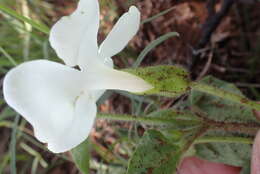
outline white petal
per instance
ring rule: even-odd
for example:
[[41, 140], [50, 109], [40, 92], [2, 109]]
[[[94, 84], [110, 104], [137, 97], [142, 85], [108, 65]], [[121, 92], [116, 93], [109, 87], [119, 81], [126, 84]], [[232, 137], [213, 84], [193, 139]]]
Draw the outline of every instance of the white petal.
[[85, 66], [79, 63], [83, 61], [84, 64], [86, 60], [96, 59], [98, 52], [97, 40], [97, 36], [99, 25], [99, 7], [98, 0], [80, 0], [77, 9], [70, 16], [62, 17], [52, 28], [50, 34], [50, 41], [51, 45], [55, 50], [59, 57], [64, 60], [67, 65], [72, 66], [79, 65], [84, 67]]
[[87, 82], [86, 83], [86, 87], [84, 88], [96, 90], [105, 89], [115, 89], [128, 91], [137, 93], [146, 91], [151, 89], [154, 87], [139, 77], [136, 76], [126, 72], [115, 70], [111, 68], [104, 66], [103, 67], [99, 67], [95, 69], [95, 71], [91, 70], [91, 72], [84, 72], [84, 77]]
[[[38, 60], [21, 64], [7, 73], [3, 85], [4, 96], [7, 103], [19, 113], [28, 121], [31, 123], [34, 128], [36, 137], [41, 141], [45, 143], [51, 143], [61, 139], [64, 135], [64, 131], [75, 131], [77, 130], [68, 129], [75, 118], [75, 102], [78, 96], [80, 96], [83, 89], [82, 73], [78, 71], [61, 64], [44, 60]], [[63, 143], [61, 140], [59, 143]]]
[[94, 90], [92, 93], [92, 95], [95, 101], [97, 102], [100, 97], [104, 94], [106, 90]]
[[113, 68], [114, 66], [113, 60], [111, 58], [107, 57], [104, 59], [104, 63], [103, 61], [104, 65], [106, 65], [108, 67]]
[[122, 15], [111, 31], [103, 42], [100, 47], [100, 51], [101, 57], [105, 58], [107, 57], [111, 57], [113, 56], [122, 50], [137, 32], [139, 28], [140, 22], [140, 13], [136, 7], [132, 6], [131, 6], [128, 12]]
[[62, 135], [53, 141], [48, 143], [48, 147], [52, 152], [59, 153], [67, 151], [75, 147], [85, 140], [88, 136], [94, 123], [96, 114], [97, 112], [97, 108], [94, 100], [91, 99], [88, 94], [83, 94], [83, 95], [79, 97], [76, 103], [75, 109], [74, 118], [70, 123], [63, 135]]

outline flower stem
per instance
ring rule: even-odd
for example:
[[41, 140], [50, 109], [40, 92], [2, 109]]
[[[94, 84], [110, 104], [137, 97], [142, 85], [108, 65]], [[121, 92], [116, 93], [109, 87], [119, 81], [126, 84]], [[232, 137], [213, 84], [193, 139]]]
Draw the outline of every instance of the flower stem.
[[188, 120], [182, 119], [184, 120], [178, 119], [170, 119], [158, 117], [150, 117], [138, 116], [123, 114], [110, 114], [98, 113], [97, 116], [97, 118], [104, 119], [116, 120], [121, 121], [134, 121], [147, 124], [154, 124], [158, 125], [167, 124], [171, 124], [186, 123], [190, 125], [191, 124], [199, 124], [200, 122], [201, 121], [193, 120]]
[[247, 107], [249, 107], [253, 109], [260, 110], [260, 104], [245, 97], [219, 88], [212, 86], [196, 82], [194, 82], [191, 84], [191, 88], [196, 90], [210, 94], [225, 99], [238, 103]]
[[194, 144], [209, 143], [234, 143], [249, 144], [253, 144], [253, 139], [251, 138], [235, 137], [202, 137], [200, 138], [196, 140], [195, 140]]

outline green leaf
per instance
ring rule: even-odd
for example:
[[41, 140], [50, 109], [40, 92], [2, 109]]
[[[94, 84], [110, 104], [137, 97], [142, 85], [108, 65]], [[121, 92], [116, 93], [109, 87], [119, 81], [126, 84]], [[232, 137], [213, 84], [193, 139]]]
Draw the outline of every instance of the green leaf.
[[211, 95], [216, 96], [225, 100], [228, 100], [232, 102], [235, 102], [243, 106], [245, 106], [252, 109], [259, 110], [260, 110], [260, 104], [255, 101], [251, 100], [246, 97], [245, 96], [233, 93], [233, 92], [222, 89], [219, 88], [214, 86], [205, 84], [198, 82], [192, 82], [190, 88], [191, 86], [191, 89], [203, 92], [203, 93], [207, 93]]
[[24, 16], [19, 14], [15, 11], [5, 6], [0, 4], [0, 11], [2, 11], [7, 14], [17, 19], [27, 23], [29, 24], [36, 29], [46, 34], [49, 34], [49, 28], [43, 24], [38, 23]]
[[[252, 110], [247, 107], [241, 105], [237, 103], [227, 100], [194, 90], [193, 89], [189, 98], [191, 106], [196, 107], [204, 113], [203, 117], [210, 120], [224, 124], [233, 123], [238, 124], [236, 123], [258, 124], [258, 122], [254, 116]], [[198, 156], [207, 160], [223, 163], [236, 166], [243, 166], [250, 160], [251, 148], [249, 144], [221, 142], [210, 143], [196, 144], [194, 147]], [[231, 84], [210, 76], [205, 78], [201, 82], [206, 84], [220, 88], [237, 94], [242, 95], [238, 88]], [[222, 130], [212, 130], [205, 134], [205, 136], [213, 137], [216, 136], [239, 137], [243, 138], [243, 137], [247, 138], [249, 136], [244, 132], [240, 132], [239, 126], [235, 132], [228, 131], [224, 129]]]
[[72, 157], [76, 165], [83, 174], [89, 174], [89, 166], [90, 154], [89, 150], [90, 146], [89, 140], [87, 138], [85, 141], [73, 149], [71, 151]]
[[211, 161], [223, 163], [236, 166], [240, 166], [243, 167], [246, 162], [250, 160], [251, 152], [251, 146], [247, 144], [231, 143], [207, 143], [203, 144], [199, 144], [195, 145], [196, 153], [198, 156]]
[[[211, 95], [201, 92], [194, 90], [192, 90], [190, 98], [191, 104], [198, 107], [208, 115], [208, 118], [218, 121], [233, 122], [250, 122], [258, 122], [253, 113], [252, 109], [248, 108], [249, 107], [241, 106], [240, 104]], [[202, 82], [200, 83], [205, 83], [205, 84], [220, 88], [233, 93], [243, 96], [243, 95], [239, 89], [234, 85], [215, 78], [211, 76], [209, 76], [200, 81]]]
[[154, 48], [160, 44], [164, 41], [170, 38], [175, 36], [179, 36], [180, 35], [176, 32], [170, 32], [166, 34], [161, 36], [155, 40], [150, 43], [150, 44], [145, 47], [145, 48], [140, 54], [135, 62], [134, 61], [133, 68], [137, 68], [141, 63], [147, 54]]
[[148, 130], [144, 135], [141, 140], [141, 141], [132, 157], [129, 162], [128, 171], [127, 169], [127, 174], [175, 174], [176, 172], [176, 168], [181, 158], [179, 146], [174, 145], [159, 132], [154, 130]]
[[171, 97], [175, 97], [180, 96], [180, 95], [185, 93], [190, 90], [190, 80], [188, 72], [184, 69], [180, 67], [176, 66], [172, 66], [162, 65], [160, 66], [152, 66], [143, 68], [127, 69], [123, 70], [125, 71], [140, 77], [141, 78], [152, 85], [154, 88], [145, 92], [140, 94], [153, 94]]
[[250, 168], [251, 170], [251, 163], [249, 160], [243, 167], [241, 171], [240, 170], [240, 174], [250, 174], [251, 172]]

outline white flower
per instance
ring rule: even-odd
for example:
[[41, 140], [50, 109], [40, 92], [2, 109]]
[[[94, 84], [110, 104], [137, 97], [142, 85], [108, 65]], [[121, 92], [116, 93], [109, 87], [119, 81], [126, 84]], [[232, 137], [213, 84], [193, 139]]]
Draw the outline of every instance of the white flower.
[[[43, 143], [48, 143], [48, 149], [55, 153], [67, 151], [78, 145], [86, 139], [94, 123], [97, 110], [96, 102], [106, 89], [115, 89], [124, 90], [132, 92], [142, 92], [153, 88], [142, 79], [131, 74], [113, 69], [113, 63], [110, 57], [121, 51], [136, 33], [139, 27], [140, 21], [140, 14], [137, 8], [133, 6], [119, 20], [98, 49], [97, 36], [99, 25], [99, 5], [97, 0], [80, 0], [77, 8], [73, 14], [58, 21], [51, 30], [50, 37], [50, 42], [52, 46], [56, 51], [58, 55], [68, 66], [46, 60], [39, 60], [27, 62], [20, 65], [9, 71], [4, 80], [3, 89], [6, 102], [32, 124], [36, 138]], [[80, 66], [81, 71], [68, 67], [76, 65]]]

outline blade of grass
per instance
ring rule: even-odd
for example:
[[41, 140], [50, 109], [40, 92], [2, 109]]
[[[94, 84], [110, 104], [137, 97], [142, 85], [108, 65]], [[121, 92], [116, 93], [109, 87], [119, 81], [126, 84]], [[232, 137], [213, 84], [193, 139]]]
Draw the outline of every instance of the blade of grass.
[[[23, 43], [24, 41], [23, 45], [24, 49], [23, 47], [23, 58], [25, 61], [29, 59], [30, 52], [31, 38], [31, 34], [30, 34], [32, 30], [32, 26], [29, 24], [25, 22], [24, 23], [24, 27], [27, 32], [28, 30], [28, 33], [24, 36]], [[27, 1], [26, 0], [22, 0], [24, 1], [21, 1], [22, 11], [22, 15], [27, 18], [31, 17], [30, 16], [30, 12]]]
[[0, 125], [1, 127], [1, 122], [6, 119], [10, 117], [14, 117], [12, 116], [16, 113], [8, 107], [5, 107], [0, 114]]
[[174, 7], [176, 6], [172, 7], [161, 12], [153, 16], [143, 20], [141, 23], [142, 24], [144, 24], [150, 22], [155, 19], [161, 16], [166, 14], [176, 8]]
[[12, 174], [16, 174], [17, 173], [16, 166], [16, 136], [18, 124], [20, 117], [19, 115], [16, 115], [13, 125], [13, 128], [11, 136], [10, 149], [10, 169]]
[[26, 151], [33, 156], [38, 159], [39, 164], [44, 168], [47, 168], [48, 167], [48, 163], [44, 160], [40, 153], [39, 153], [32, 148], [26, 144], [25, 143], [21, 143], [20, 146]]
[[36, 174], [39, 162], [39, 159], [38, 158], [34, 158], [32, 166], [31, 171], [32, 174]]
[[14, 59], [15, 58], [11, 58], [13, 57], [11, 56], [4, 50], [5, 49], [0, 46], [0, 52], [2, 52], [2, 53], [14, 67], [15, 65], [16, 67], [17, 63]]
[[178, 36], [180, 35], [176, 32], [170, 32], [166, 34], [161, 36], [155, 40], [150, 43], [150, 44], [145, 47], [145, 48], [140, 54], [134, 63], [132, 67], [135, 68], [137, 68], [143, 60], [146, 55], [154, 48], [160, 44], [164, 41], [174, 36]]
[[4, 6], [5, 5], [0, 4], [0, 11], [1, 11], [17, 19], [27, 23], [29, 24], [36, 29], [46, 34], [49, 34], [49, 28], [43, 24], [39, 23], [36, 22], [26, 17], [19, 14], [15, 11], [9, 8]]
[[10, 159], [10, 155], [8, 154], [7, 154], [3, 156], [1, 160], [0, 167], [0, 173], [3, 173], [6, 166], [8, 166], [8, 163]]
[[[40, 143], [32, 137], [30, 137], [32, 136], [25, 133], [26, 132], [21, 132], [21, 129], [20, 131], [21, 133], [24, 139], [25, 139], [39, 148], [47, 152], [48, 153], [49, 151], [45, 146]], [[64, 154], [56, 154], [56, 156], [66, 161], [68, 161], [72, 162], [73, 161]], [[48, 164], [48, 166], [50, 165], [52, 164]]]

